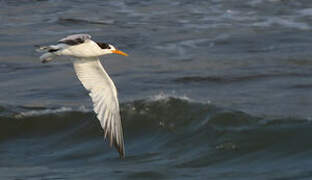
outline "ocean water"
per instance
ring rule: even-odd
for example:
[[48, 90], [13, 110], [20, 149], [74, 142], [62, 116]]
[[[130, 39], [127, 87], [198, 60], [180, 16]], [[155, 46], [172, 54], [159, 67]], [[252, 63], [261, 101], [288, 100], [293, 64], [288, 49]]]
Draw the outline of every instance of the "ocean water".
[[[236, 180], [262, 179], [277, 180], [312, 180], [312, 92], [312, 30], [312, 0], [171, 0], [151, 0], [147, 1], [131, 0], [92, 1], [30, 0], [0, 0], [0, 166], [0, 180], [105, 179], [197, 179]], [[64, 57], [47, 64], [41, 64], [34, 46], [40, 44], [52, 44], [63, 37], [75, 33], [89, 33], [96, 40], [110, 43], [128, 53], [128, 57], [113, 55], [102, 57], [102, 63], [118, 88], [125, 137], [126, 159], [120, 160], [117, 151], [109, 146], [103, 137], [103, 132], [95, 115], [88, 94], [74, 74], [71, 62]]]

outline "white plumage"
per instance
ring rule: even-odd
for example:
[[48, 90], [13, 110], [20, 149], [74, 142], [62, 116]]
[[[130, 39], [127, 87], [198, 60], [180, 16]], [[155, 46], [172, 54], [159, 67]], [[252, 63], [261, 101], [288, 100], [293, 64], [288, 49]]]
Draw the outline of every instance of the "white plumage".
[[86, 34], [75, 34], [61, 39], [57, 45], [45, 46], [39, 47], [39, 50], [47, 52], [39, 58], [44, 62], [52, 61], [54, 57], [63, 55], [74, 57], [75, 61], [73, 63], [76, 74], [83, 85], [88, 91], [93, 103], [94, 111], [96, 113], [99, 120], [104, 131], [104, 136], [109, 138], [110, 145], [114, 144], [123, 159], [125, 156], [125, 151], [124, 146], [123, 133], [118, 100], [116, 87], [104, 69], [98, 57], [107, 54], [115, 53], [127, 56], [127, 54], [115, 49], [115, 47], [106, 43], [100, 43], [92, 41], [90, 35]]

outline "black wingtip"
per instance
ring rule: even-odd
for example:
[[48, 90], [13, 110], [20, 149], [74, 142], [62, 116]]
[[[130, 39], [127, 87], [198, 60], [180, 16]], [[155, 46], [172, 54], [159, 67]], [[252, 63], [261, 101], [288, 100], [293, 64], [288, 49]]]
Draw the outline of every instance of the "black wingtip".
[[[108, 132], [108, 138], [110, 147], [112, 147], [114, 144], [114, 146], [118, 152], [121, 160], [124, 160], [125, 158], [125, 151], [123, 141], [122, 144], [117, 144], [117, 141], [115, 139], [111, 139], [111, 136]], [[106, 139], [106, 138], [104, 135], [105, 139]]]
[[114, 145], [118, 152], [119, 152], [120, 158], [122, 160], [126, 159], [125, 158], [125, 152], [124, 145], [123, 144], [119, 145], [118, 145], [116, 141], [114, 141]]
[[125, 151], [123, 147], [122, 147], [118, 149], [120, 155], [120, 159], [124, 160], [125, 158]]
[[120, 154], [120, 158], [121, 160], [125, 160], [125, 155], [124, 154]]

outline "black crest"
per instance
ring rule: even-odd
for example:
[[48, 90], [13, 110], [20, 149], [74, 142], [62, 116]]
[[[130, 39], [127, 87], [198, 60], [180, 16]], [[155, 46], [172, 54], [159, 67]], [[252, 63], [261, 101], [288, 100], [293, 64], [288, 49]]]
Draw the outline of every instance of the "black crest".
[[102, 49], [111, 49], [108, 43], [106, 43], [96, 42], [98, 46]]

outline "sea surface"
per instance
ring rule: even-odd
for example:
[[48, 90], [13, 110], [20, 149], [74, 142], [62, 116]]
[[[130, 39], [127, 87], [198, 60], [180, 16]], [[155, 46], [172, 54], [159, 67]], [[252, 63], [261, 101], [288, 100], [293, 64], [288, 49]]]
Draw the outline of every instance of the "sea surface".
[[[135, 0], [93, 0], [89, 1], [75, 0], [0, 0], [0, 180], [73, 180], [126, 179], [169, 179], [256, 180], [312, 180], [312, 0]], [[103, 65], [118, 88], [125, 137], [126, 159], [121, 161], [116, 150], [104, 140], [103, 131], [92, 109], [91, 100], [75, 75], [70, 60], [64, 57], [47, 64], [40, 63], [40, 53], [35, 51], [35, 45], [53, 44], [65, 36], [77, 33], [89, 33], [97, 41], [110, 43], [119, 49], [129, 54], [129, 56], [108, 55], [101, 58]]]

